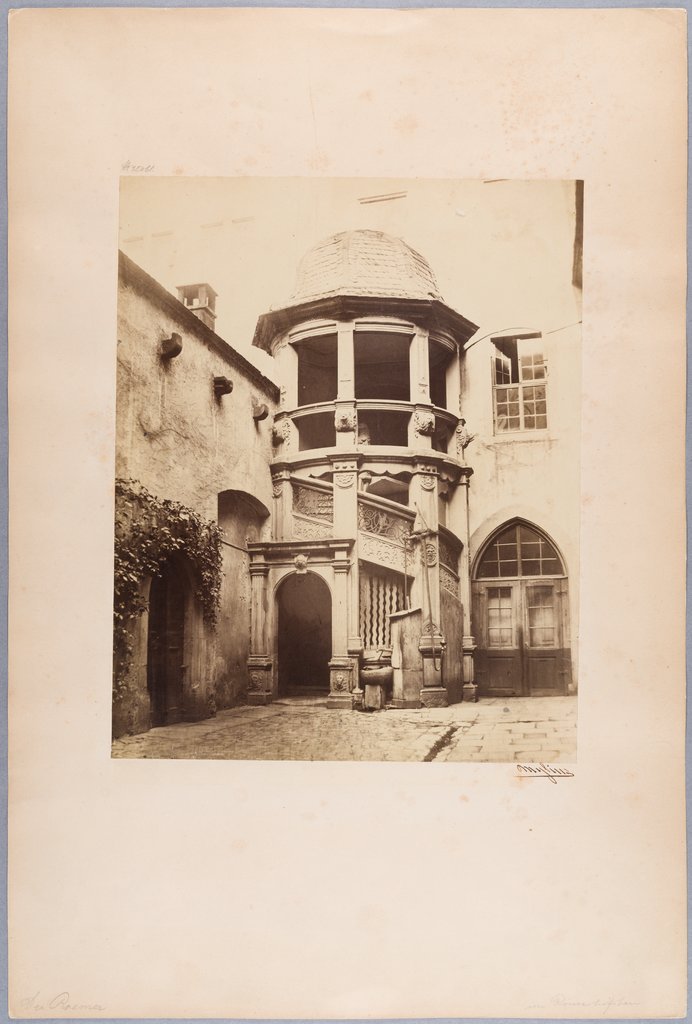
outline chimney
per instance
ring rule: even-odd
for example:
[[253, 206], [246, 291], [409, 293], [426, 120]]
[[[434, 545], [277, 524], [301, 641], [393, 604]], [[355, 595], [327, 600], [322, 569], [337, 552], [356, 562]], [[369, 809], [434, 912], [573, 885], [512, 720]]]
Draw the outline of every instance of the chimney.
[[205, 283], [177, 286], [179, 300], [208, 327], [213, 330], [216, 318], [215, 305], [217, 294], [209, 284]]

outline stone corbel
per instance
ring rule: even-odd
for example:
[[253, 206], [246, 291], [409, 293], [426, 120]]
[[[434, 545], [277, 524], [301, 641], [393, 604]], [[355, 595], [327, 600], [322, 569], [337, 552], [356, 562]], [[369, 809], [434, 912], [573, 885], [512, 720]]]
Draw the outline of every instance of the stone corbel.
[[433, 435], [435, 428], [435, 416], [432, 412], [417, 410], [414, 415], [414, 431], [417, 436], [425, 436], [429, 437]]
[[356, 428], [356, 412], [352, 409], [342, 409], [335, 412], [335, 428], [337, 433], [341, 433], [354, 432]]

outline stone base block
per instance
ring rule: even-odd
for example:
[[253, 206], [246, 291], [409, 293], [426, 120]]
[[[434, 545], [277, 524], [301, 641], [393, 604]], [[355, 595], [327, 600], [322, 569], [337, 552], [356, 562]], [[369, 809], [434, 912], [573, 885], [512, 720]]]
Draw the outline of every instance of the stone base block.
[[423, 687], [420, 693], [420, 701], [422, 706], [427, 708], [440, 707], [448, 707], [448, 701], [446, 687]]
[[478, 702], [478, 685], [474, 683], [465, 683], [463, 687], [463, 696], [462, 698], [464, 702]]
[[421, 707], [421, 703], [419, 699], [409, 698], [393, 698], [391, 702], [391, 707], [395, 709], [417, 709]]
[[330, 693], [327, 700], [327, 707], [332, 709], [351, 710], [353, 705], [352, 697], [350, 693]]
[[247, 701], [250, 706], [263, 706], [271, 703], [271, 694], [267, 692], [257, 692], [250, 691], [248, 694]]

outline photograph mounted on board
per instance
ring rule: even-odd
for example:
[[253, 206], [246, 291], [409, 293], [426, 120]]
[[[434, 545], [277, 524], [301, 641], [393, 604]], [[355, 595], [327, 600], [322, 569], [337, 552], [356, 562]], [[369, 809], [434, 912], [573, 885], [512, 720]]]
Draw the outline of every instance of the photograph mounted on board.
[[278, 178], [161, 178], [135, 175], [121, 178], [118, 302], [113, 737], [114, 758], [571, 763], [576, 761], [579, 582], [582, 231], [582, 181]]

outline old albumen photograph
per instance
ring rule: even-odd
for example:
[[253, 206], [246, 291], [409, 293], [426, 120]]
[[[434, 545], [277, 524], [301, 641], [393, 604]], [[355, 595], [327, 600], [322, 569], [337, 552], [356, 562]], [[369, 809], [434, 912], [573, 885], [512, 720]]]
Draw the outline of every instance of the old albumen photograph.
[[580, 376], [583, 187], [580, 181], [207, 178], [122, 176], [117, 339], [117, 419], [112, 756], [119, 758], [193, 758], [515, 763], [521, 768], [575, 763], [578, 671]]

